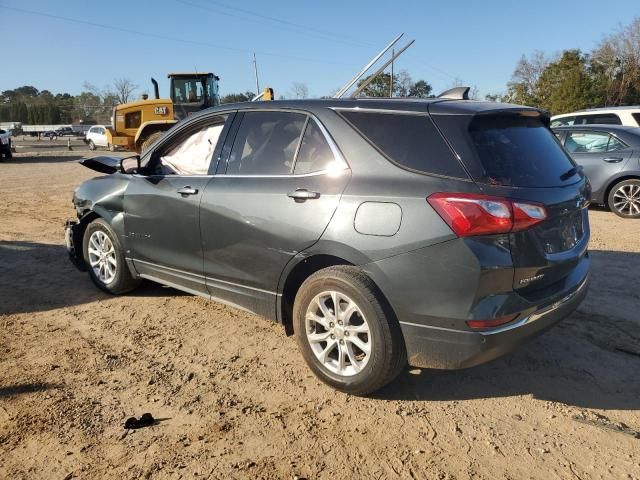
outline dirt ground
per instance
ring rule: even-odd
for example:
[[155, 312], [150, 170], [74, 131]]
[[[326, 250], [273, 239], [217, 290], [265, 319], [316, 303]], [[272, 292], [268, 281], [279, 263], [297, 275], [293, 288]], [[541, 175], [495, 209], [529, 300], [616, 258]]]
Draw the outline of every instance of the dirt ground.
[[[253, 315], [150, 283], [131, 295], [116, 297], [105, 295], [69, 263], [63, 244], [63, 220], [73, 215], [71, 198], [74, 187], [94, 174], [75, 162], [88, 153], [76, 141], [73, 151], [66, 151], [66, 141], [20, 143], [15, 158], [0, 164], [0, 479], [264, 478], [479, 479], [640, 479], [640, 221], [625, 221], [602, 209], [591, 209], [593, 280], [589, 294], [581, 308], [551, 331], [505, 358], [466, 371], [408, 371], [373, 398], [354, 398], [334, 391], [317, 381], [303, 363], [294, 343], [277, 325]], [[156, 426], [126, 433], [124, 419], [147, 412], [162, 420]]]

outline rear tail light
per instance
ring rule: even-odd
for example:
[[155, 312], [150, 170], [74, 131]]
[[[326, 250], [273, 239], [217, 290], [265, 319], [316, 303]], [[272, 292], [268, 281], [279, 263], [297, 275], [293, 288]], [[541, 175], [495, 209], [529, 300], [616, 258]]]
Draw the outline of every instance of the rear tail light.
[[464, 193], [434, 193], [427, 198], [428, 202], [459, 237], [505, 233], [526, 230], [548, 218], [544, 206], [532, 203], [516, 202], [505, 198], [485, 195]]

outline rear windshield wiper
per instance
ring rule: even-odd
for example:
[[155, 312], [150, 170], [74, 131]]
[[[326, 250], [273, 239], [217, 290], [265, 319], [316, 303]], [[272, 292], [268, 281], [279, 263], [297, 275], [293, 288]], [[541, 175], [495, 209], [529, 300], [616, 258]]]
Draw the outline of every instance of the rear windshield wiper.
[[566, 172], [561, 175], [560, 178], [561, 181], [564, 181], [570, 178], [574, 175], [582, 171], [583, 167], [579, 165], [578, 165], [574, 167], [573, 167]]

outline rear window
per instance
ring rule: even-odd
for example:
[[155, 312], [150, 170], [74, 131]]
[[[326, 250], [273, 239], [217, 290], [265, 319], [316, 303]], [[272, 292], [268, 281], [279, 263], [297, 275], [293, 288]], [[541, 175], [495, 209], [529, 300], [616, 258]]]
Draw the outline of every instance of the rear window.
[[639, 127], [640, 125], [640, 113], [632, 113], [632, 115], [636, 122]]
[[576, 176], [565, 178], [565, 174], [575, 166], [552, 133], [541, 121], [539, 117], [532, 117], [516, 115], [479, 115], [471, 122], [468, 131], [480, 168], [473, 168], [477, 176], [476, 180], [485, 183], [525, 187], [541, 187], [556, 186], [576, 181]]
[[468, 178], [468, 176], [436, 128], [429, 116], [425, 115], [418, 115], [353, 111], [341, 111], [340, 114], [344, 117], [375, 147], [390, 160], [402, 167], [418, 172], [460, 178]]

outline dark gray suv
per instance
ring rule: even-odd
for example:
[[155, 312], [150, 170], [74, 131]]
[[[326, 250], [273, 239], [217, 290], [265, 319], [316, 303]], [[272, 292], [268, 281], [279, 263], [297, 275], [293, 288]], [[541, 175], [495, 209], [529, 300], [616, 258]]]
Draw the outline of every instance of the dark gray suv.
[[71, 258], [102, 289], [117, 295], [131, 290], [145, 278], [268, 317], [282, 324], [288, 333], [295, 334], [304, 359], [320, 379], [340, 390], [355, 394], [369, 394], [392, 380], [407, 365], [444, 369], [465, 368], [493, 359], [548, 328], [575, 309], [585, 295], [589, 265], [588, 182], [554, 137], [543, 112], [530, 108], [504, 104], [436, 99], [428, 101], [362, 99], [261, 102], [223, 106], [206, 111], [176, 125], [140, 157], [122, 160], [106, 157], [83, 160], [83, 165], [111, 175], [92, 179], [79, 186], [73, 198], [79, 219], [67, 222], [66, 236]]

